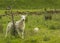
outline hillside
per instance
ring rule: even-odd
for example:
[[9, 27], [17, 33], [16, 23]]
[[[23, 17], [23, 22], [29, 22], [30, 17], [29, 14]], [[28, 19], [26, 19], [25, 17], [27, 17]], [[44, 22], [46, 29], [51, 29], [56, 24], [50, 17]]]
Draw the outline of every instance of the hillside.
[[4, 9], [8, 6], [10, 6], [8, 5], [12, 6], [13, 9], [33, 9], [46, 8], [60, 8], [60, 0], [0, 0], [0, 9]]

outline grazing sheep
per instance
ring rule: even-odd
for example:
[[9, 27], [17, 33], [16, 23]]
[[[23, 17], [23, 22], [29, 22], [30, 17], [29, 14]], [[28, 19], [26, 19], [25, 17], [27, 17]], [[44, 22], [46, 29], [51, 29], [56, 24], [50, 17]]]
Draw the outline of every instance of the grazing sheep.
[[[22, 35], [22, 40], [24, 37], [24, 33], [25, 25], [25, 21], [26, 15], [22, 15], [21, 18], [21, 20], [16, 21], [15, 25], [16, 29], [17, 32], [19, 36]], [[7, 26], [6, 33], [5, 37], [7, 37], [7, 35], [12, 28], [13, 27], [13, 23], [11, 22], [9, 22]]]
[[35, 29], [34, 27], [34, 32], [38, 32], [39, 30], [39, 28], [37, 26]]

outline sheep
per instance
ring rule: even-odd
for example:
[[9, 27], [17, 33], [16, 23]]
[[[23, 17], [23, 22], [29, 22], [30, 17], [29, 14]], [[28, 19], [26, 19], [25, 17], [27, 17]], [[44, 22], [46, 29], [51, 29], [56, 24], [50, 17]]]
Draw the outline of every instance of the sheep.
[[34, 32], [38, 32], [39, 30], [39, 28], [37, 26], [35, 29], [34, 27]]
[[[21, 18], [22, 19], [15, 22], [15, 27], [18, 34], [20, 37], [20, 32], [22, 36], [22, 40], [24, 38], [24, 34], [25, 24], [26, 15], [22, 15]], [[13, 27], [13, 23], [11, 22], [9, 22], [6, 29], [6, 33], [5, 37], [7, 37], [7, 35], [12, 28]]]
[[7, 26], [6, 31], [5, 37], [6, 39], [7, 35], [10, 31], [13, 25], [12, 21], [11, 23], [10, 21]]
[[15, 26], [16, 24], [16, 29], [18, 33], [19, 37], [20, 35], [20, 33], [21, 31], [22, 39], [24, 38], [24, 34], [25, 24], [26, 15], [22, 15], [21, 18], [21, 20], [17, 21], [16, 20]]

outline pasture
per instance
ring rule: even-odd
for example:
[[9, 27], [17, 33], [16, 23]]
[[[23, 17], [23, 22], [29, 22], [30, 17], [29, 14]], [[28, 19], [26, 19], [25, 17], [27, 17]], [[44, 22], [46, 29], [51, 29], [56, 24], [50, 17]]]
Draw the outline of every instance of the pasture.
[[[11, 16], [5, 16], [1, 18], [3, 19], [0, 19], [0, 24], [3, 24], [0, 26], [3, 26], [3, 31], [4, 32], [0, 33], [0, 43], [60, 43], [60, 13], [56, 13], [58, 14], [53, 14], [52, 16], [52, 20], [45, 20], [44, 15], [45, 14], [37, 15], [33, 15], [35, 14], [31, 15], [29, 14], [27, 17], [25, 31], [25, 35], [24, 33], [25, 37], [24, 39], [20, 39], [22, 38], [12, 36], [5, 39], [4, 36], [5, 36], [6, 28], [7, 25], [10, 20], [11, 22]], [[39, 29], [38, 33], [34, 33], [33, 30], [35, 27], [38, 27]], [[16, 21], [20, 19], [20, 15], [18, 15], [16, 16], [15, 14], [14, 19]], [[0, 13], [3, 14], [4, 14], [4, 11], [6, 10], [0, 10]]]
[[0, 9], [6, 9], [7, 6], [12, 5], [10, 6], [14, 9], [35, 9], [48, 8], [58, 8], [56, 9], [60, 8], [60, 0], [28, 0], [30, 1], [26, 0], [0, 0]]

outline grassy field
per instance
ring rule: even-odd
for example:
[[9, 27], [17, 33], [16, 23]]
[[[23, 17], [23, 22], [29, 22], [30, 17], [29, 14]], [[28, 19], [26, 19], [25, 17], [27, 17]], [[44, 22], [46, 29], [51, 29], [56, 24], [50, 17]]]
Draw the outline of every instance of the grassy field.
[[[3, 19], [0, 19], [0, 24], [4, 25], [3, 26], [3, 33], [0, 33], [0, 43], [60, 43], [60, 14], [56, 14], [52, 15], [52, 20], [45, 20], [44, 18], [44, 14], [40, 15], [28, 15], [27, 18], [25, 32], [25, 39], [17, 38], [16, 38], [12, 36], [11, 38], [6, 38], [5, 40], [4, 36], [6, 31], [6, 27], [8, 23], [8, 21], [11, 21], [11, 17], [9, 16], [5, 16], [1, 18]], [[38, 33], [34, 33], [33, 30], [35, 27], [38, 27], [39, 29]], [[20, 18], [19, 14], [18, 16], [13, 17], [15, 18], [15, 21], [19, 20]], [[4, 14], [4, 10], [0, 10], [0, 13], [3, 14]]]
[[[28, 15], [27, 18], [25, 32], [25, 39], [23, 39], [16, 37], [12, 36], [5, 39], [4, 35], [5, 37], [6, 27], [9, 21], [11, 21], [11, 16], [5, 16], [1, 18], [3, 19], [0, 19], [0, 39], [0, 43], [60, 43], [60, 14], [53, 14], [52, 16], [52, 20], [45, 20], [44, 15], [46, 14], [41, 14], [43, 15]], [[60, 7], [60, 0], [0, 0], [0, 15], [6, 14], [4, 13], [7, 7], [7, 6], [11, 6], [11, 7], [13, 10], [14, 11], [18, 10], [19, 11], [23, 12], [24, 11], [28, 11], [32, 12], [37, 11], [44, 11], [44, 8], [47, 8], [49, 11], [49, 8], [53, 9], [57, 8], [58, 10]], [[36, 27], [40, 28], [39, 29], [38, 33], [34, 33], [33, 29]], [[18, 15], [14, 17], [15, 22], [16, 21], [20, 19], [20, 15]], [[3, 32], [1, 34], [2, 29], [1, 28], [3, 28]], [[15, 9], [16, 10], [14, 10], [14, 9]], [[19, 10], [19, 9], [20, 9], [21, 10]]]
[[26, 0], [0, 0], [0, 9], [6, 9], [7, 6], [10, 6], [14, 9], [34, 9], [47, 8], [60, 8], [60, 0], [28, 0], [30, 1]]

